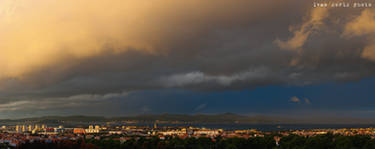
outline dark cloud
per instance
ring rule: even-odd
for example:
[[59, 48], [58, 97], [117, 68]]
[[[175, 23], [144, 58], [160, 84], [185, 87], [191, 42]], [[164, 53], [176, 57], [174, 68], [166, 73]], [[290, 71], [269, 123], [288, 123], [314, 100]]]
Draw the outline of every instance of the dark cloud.
[[[151, 6], [141, 3], [129, 3], [140, 10], [129, 10], [130, 14], [118, 13], [126, 10], [125, 3], [116, 0], [113, 4], [105, 2], [92, 4], [85, 12], [92, 12], [103, 16], [66, 16], [69, 26], [60, 30], [69, 30], [73, 37], [76, 28], [102, 21], [99, 25], [87, 30], [84, 35], [73, 43], [67, 41], [71, 36], [49, 27], [49, 22], [35, 28], [40, 29], [52, 29], [51, 35], [40, 40], [45, 40], [51, 36], [52, 45], [46, 44], [42, 49], [54, 51], [50, 53], [37, 52], [32, 56], [27, 50], [13, 55], [8, 49], [2, 50], [0, 45], [0, 53], [11, 58], [0, 60], [0, 66], [14, 66], [0, 71], [0, 98], [5, 108], [39, 100], [58, 101], [81, 95], [100, 95], [113, 94], [130, 91], [170, 88], [180, 88], [196, 90], [240, 89], [271, 85], [306, 85], [334, 81], [352, 81], [373, 76], [375, 72], [375, 64], [372, 60], [372, 44], [374, 33], [371, 29], [374, 21], [373, 11], [362, 9], [313, 9], [311, 0], [263, 1], [197, 1], [193, 1], [167, 1]], [[0, 29], [0, 39], [8, 38], [4, 47], [12, 47], [15, 34], [11, 36], [12, 30], [6, 32]], [[117, 4], [112, 13], [103, 13], [108, 10], [97, 9], [97, 4], [104, 4], [108, 7]], [[25, 60], [15, 63], [12, 59], [16, 54], [21, 60], [30, 57], [30, 61]], [[366, 19], [373, 23], [367, 26], [359, 24]], [[7, 26], [8, 21], [0, 22], [5, 28], [18, 29]], [[52, 11], [51, 16], [61, 17], [59, 12]], [[15, 47], [29, 42], [21, 39]], [[41, 5], [35, 5], [42, 10], [51, 10]], [[87, 21], [76, 21], [82, 17], [88, 17]], [[71, 11], [81, 14], [74, 6]], [[51, 17], [40, 17], [50, 22]], [[24, 12], [29, 12], [26, 6], [22, 6]], [[26, 32], [31, 28], [20, 27]], [[151, 111], [146, 105], [143, 111]], [[77, 7], [87, 2], [82, 0]], [[34, 22], [24, 25], [39, 25]], [[63, 3], [70, 7], [71, 3]], [[7, 20], [11, 18], [7, 12]], [[107, 14], [112, 16], [106, 20]], [[43, 14], [35, 12], [36, 16]], [[24, 15], [14, 15], [20, 18]], [[35, 2], [42, 4], [42, 0]], [[23, 33], [17, 30], [17, 34]], [[62, 35], [61, 39], [56, 35]]]

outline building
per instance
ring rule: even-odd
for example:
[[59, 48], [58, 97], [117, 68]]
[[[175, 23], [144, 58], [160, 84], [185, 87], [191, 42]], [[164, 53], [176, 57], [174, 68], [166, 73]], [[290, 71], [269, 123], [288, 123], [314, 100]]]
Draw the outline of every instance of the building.
[[24, 125], [22, 125], [22, 132], [25, 132], [26, 130], [26, 126]]
[[32, 125], [29, 125], [27, 129], [27, 131], [31, 132], [33, 129]]
[[157, 124], [159, 121], [160, 120], [156, 120], [154, 123], [154, 124], [153, 128], [156, 129], [157, 129]]
[[17, 125], [16, 126], [16, 133], [20, 133], [21, 131], [21, 126]]
[[197, 135], [208, 135], [212, 136], [219, 135], [220, 131], [219, 133], [219, 130], [212, 130], [206, 129], [203, 129], [199, 130], [194, 131], [194, 133], [192, 134]]
[[98, 125], [96, 125], [95, 128], [96, 129], [100, 130], [100, 126]]
[[78, 134], [85, 134], [85, 132], [86, 134], [85, 129], [81, 128], [74, 128], [73, 133]]
[[100, 131], [99, 126], [97, 126], [99, 125], [95, 126], [95, 129], [93, 125], [90, 125], [88, 129], [85, 129], [85, 132], [88, 133], [99, 133]]
[[39, 128], [40, 128], [38, 124], [35, 124], [34, 129], [35, 130], [39, 130]]
[[173, 130], [161, 131], [157, 133], [167, 136], [168, 135], [186, 135], [187, 134], [187, 130], [186, 129], [182, 129], [180, 130]]

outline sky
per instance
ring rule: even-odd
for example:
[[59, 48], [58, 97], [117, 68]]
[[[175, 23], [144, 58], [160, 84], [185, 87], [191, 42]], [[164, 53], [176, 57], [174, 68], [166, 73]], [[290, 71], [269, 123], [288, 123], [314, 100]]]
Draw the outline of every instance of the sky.
[[114, 116], [169, 113], [189, 114], [204, 113], [211, 114], [229, 112], [248, 115], [371, 117], [375, 111], [374, 89], [375, 85], [375, 8], [313, 8], [313, 0], [285, 0], [281, 1], [267, 0], [219, 0], [211, 1], [191, 0], [187, 1], [165, 0], [112, 0], [108, 1], [84, 0], [32, 0], [0, 0], [0, 118], [16, 118], [49, 115], [91, 115]]

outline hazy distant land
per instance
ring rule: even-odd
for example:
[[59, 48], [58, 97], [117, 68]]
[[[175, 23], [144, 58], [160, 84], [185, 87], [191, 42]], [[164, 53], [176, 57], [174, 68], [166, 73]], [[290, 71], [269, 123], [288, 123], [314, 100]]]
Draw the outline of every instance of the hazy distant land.
[[247, 116], [230, 113], [224, 113], [222, 114], [196, 114], [192, 115], [184, 114], [160, 114], [158, 115], [146, 114], [134, 116], [110, 117], [98, 116], [85, 116], [81, 115], [65, 116], [47, 116], [27, 118], [17, 119], [1, 119], [0, 124], [21, 123], [41, 123], [58, 124], [81, 123], [104, 123], [108, 122], [113, 123], [154, 123], [156, 122], [162, 124], [162, 123], [167, 124], [375, 124], [375, 119], [344, 118], [330, 117], [315, 117], [297, 118], [293, 118], [277, 116], [267, 116], [261, 115], [251, 116]]

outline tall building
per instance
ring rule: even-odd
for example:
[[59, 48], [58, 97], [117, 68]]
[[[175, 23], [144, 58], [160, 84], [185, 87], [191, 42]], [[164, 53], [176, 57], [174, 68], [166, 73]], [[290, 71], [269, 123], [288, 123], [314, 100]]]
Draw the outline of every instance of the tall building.
[[21, 130], [20, 126], [18, 125], [16, 125], [16, 131], [18, 134]]
[[30, 133], [33, 129], [32, 125], [29, 125], [27, 131], [30, 131]]
[[35, 123], [34, 130], [39, 130], [39, 126], [40, 125], [36, 124]]
[[22, 125], [22, 132], [25, 132], [26, 130], [26, 126], [24, 125]]
[[154, 124], [154, 127], [152, 128], [156, 129], [157, 128], [157, 124], [159, 121], [160, 120], [156, 120]]

